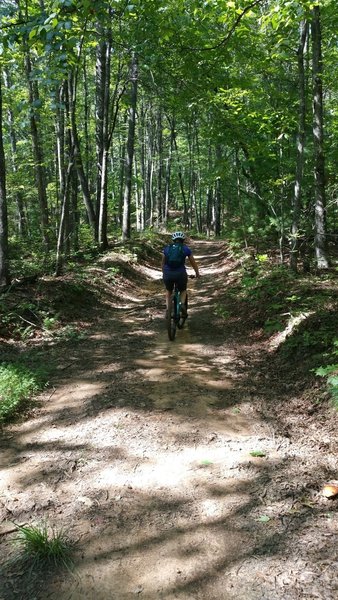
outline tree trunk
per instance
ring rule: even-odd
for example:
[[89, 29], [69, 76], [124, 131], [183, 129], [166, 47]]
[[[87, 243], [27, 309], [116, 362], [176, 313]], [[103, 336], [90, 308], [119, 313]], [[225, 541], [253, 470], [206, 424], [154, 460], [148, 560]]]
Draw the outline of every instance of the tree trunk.
[[96, 216], [90, 194], [88, 182], [83, 165], [80, 145], [78, 135], [75, 108], [76, 95], [74, 78], [74, 74], [70, 73], [68, 81], [68, 89], [70, 112], [70, 118], [72, 142], [74, 157], [74, 163], [80, 184], [85, 205], [87, 212], [89, 223], [93, 232], [94, 239], [97, 240], [97, 227]]
[[[64, 82], [60, 88], [59, 93], [59, 103], [60, 107], [58, 110], [56, 123], [57, 155], [59, 185], [60, 205], [61, 205], [57, 245], [55, 275], [60, 275], [62, 271], [64, 256], [70, 248], [70, 236], [71, 232], [70, 219], [70, 199], [73, 182], [74, 162], [73, 149], [70, 131], [65, 129], [65, 110], [63, 106], [65, 106], [68, 117], [70, 112], [67, 82]], [[68, 165], [66, 169], [66, 146], [67, 144]]]
[[[221, 180], [220, 176], [217, 176], [215, 184], [214, 207], [214, 230], [215, 236], [219, 236], [221, 232], [221, 213], [222, 199]], [[222, 160], [222, 149], [218, 144], [216, 147], [216, 159], [217, 169], [219, 172]]]
[[29, 92], [30, 114], [30, 123], [33, 151], [35, 166], [35, 173], [40, 209], [40, 217], [42, 236], [46, 250], [49, 246], [49, 240], [48, 229], [49, 225], [48, 208], [46, 188], [46, 180], [44, 158], [44, 154], [38, 124], [39, 119], [37, 109], [40, 101], [37, 83], [33, 79], [31, 58], [28, 50], [26, 50], [25, 57], [25, 66]]
[[314, 157], [315, 163], [314, 167], [315, 189], [315, 252], [317, 267], [319, 270], [328, 268], [329, 264], [326, 245], [326, 215], [325, 186], [325, 160], [323, 144], [323, 102], [322, 79], [322, 60], [321, 37], [320, 7], [316, 5], [313, 9], [313, 15], [311, 31], [312, 33], [312, 56], [313, 78], [313, 108], [314, 118], [313, 125], [314, 147]]
[[297, 51], [298, 69], [298, 85], [299, 99], [298, 122], [298, 128], [296, 154], [296, 169], [293, 200], [293, 207], [291, 231], [290, 266], [292, 270], [296, 272], [297, 268], [299, 249], [299, 232], [301, 205], [302, 187], [304, 164], [305, 138], [306, 114], [306, 100], [305, 79], [304, 56], [304, 50], [307, 42], [308, 34], [308, 22], [304, 20], [301, 24], [300, 37], [300, 43]]
[[63, 261], [65, 237], [65, 232], [67, 227], [69, 211], [70, 199], [70, 189], [72, 178], [71, 178], [73, 166], [73, 162], [71, 160], [69, 163], [64, 185], [60, 219], [58, 237], [57, 245], [56, 262], [56, 266], [55, 273], [58, 277], [62, 271]]
[[157, 185], [157, 197], [156, 201], [157, 209], [157, 227], [163, 223], [163, 192], [162, 188], [163, 170], [163, 142], [162, 119], [162, 114], [160, 109], [158, 115], [157, 127], [158, 129], [157, 133], [158, 155]]
[[6, 187], [6, 170], [3, 137], [2, 123], [3, 119], [2, 108], [2, 74], [0, 69], [0, 289], [10, 284], [8, 260], [8, 225], [7, 210]]
[[96, 67], [97, 89], [97, 104], [96, 119], [97, 127], [96, 131], [97, 139], [97, 162], [98, 166], [97, 183], [97, 203], [98, 225], [98, 240], [101, 250], [108, 249], [107, 228], [107, 200], [108, 180], [109, 140], [109, 117], [110, 95], [110, 79], [111, 45], [109, 40], [101, 42], [98, 48]]
[[217, 177], [215, 184], [214, 208], [214, 230], [215, 236], [219, 236], [221, 232], [221, 181], [220, 177]]
[[238, 206], [240, 217], [241, 227], [243, 235], [243, 240], [246, 249], [248, 247], [247, 236], [247, 228], [245, 211], [243, 206], [241, 190], [240, 172], [240, 163], [238, 153], [238, 149], [236, 149], [235, 158], [236, 171], [237, 187], [237, 196]]
[[[8, 115], [9, 131], [12, 154], [12, 170], [15, 177], [17, 173], [17, 137], [15, 128], [14, 115], [13, 111], [9, 106], [7, 110]], [[18, 190], [15, 193], [15, 199], [17, 208], [18, 222], [18, 234], [24, 237], [27, 233], [27, 223], [22, 192]], [[4, 73], [4, 84], [7, 89], [10, 89], [11, 83], [9, 72], [5, 68]]]
[[173, 120], [171, 127], [173, 134], [173, 142], [177, 158], [178, 167], [179, 171], [178, 172], [179, 184], [182, 197], [183, 205], [183, 222], [186, 227], [188, 224], [188, 210], [186, 196], [184, 187], [184, 183], [181, 163], [178, 148], [176, 137], [175, 125], [175, 121]]
[[137, 59], [135, 54], [133, 53], [131, 65], [131, 89], [129, 114], [127, 146], [125, 166], [125, 184], [123, 208], [122, 239], [125, 240], [129, 239], [131, 235], [131, 202], [132, 180], [132, 172], [134, 151], [135, 139], [135, 129], [136, 117], [137, 95], [138, 73]]
[[165, 225], [167, 224], [169, 207], [170, 205], [171, 178], [171, 170], [172, 156], [174, 144], [174, 132], [172, 126], [170, 129], [170, 143], [168, 156], [166, 160], [166, 165], [165, 188], [165, 204], [164, 221]]

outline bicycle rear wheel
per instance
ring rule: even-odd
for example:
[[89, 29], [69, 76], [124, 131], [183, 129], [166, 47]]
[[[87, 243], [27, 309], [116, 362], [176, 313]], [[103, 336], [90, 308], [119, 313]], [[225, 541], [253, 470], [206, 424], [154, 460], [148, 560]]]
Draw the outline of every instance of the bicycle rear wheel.
[[188, 295], [186, 295], [186, 299], [184, 304], [185, 308], [184, 312], [181, 312], [179, 318], [177, 325], [178, 328], [181, 329], [184, 327], [185, 322], [187, 318], [188, 300]]
[[169, 308], [167, 318], [167, 328], [169, 340], [173, 341], [175, 339], [176, 331], [176, 299], [173, 295]]

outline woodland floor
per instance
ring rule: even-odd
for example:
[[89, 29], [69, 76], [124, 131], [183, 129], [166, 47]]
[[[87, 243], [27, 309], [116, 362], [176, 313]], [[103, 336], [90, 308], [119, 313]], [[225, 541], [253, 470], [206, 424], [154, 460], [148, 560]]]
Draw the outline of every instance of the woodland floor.
[[[137, 285], [126, 278], [119, 297], [107, 294], [104, 303], [91, 303], [82, 296], [82, 320], [87, 336], [81, 343], [46, 345], [46, 360], [55, 362], [50, 385], [26, 420], [4, 428], [1, 449], [0, 555], [3, 566], [0, 577], [0, 600], [83, 600], [125, 600], [137, 597], [146, 600], [281, 600], [316, 599], [335, 600], [338, 596], [338, 500], [326, 500], [320, 493], [323, 483], [337, 477], [337, 441], [336, 414], [328, 403], [316, 406], [313, 400], [318, 390], [305, 365], [283, 360], [276, 348], [276, 336], [263, 336], [252, 314], [235, 298], [227, 296], [236, 266], [220, 242], [192, 242], [193, 251], [201, 267], [202, 278], [190, 283], [190, 308], [188, 321], [173, 343], [167, 340], [164, 317], [164, 296], [158, 266], [153, 259], [140, 267]], [[75, 542], [74, 571], [32, 573], [14, 559], [12, 523], [37, 523], [45, 520], [59, 530], [66, 529]], [[92, 273], [99, 276], [111, 258], [108, 254]], [[224, 319], [219, 309], [232, 303], [231, 318]]]

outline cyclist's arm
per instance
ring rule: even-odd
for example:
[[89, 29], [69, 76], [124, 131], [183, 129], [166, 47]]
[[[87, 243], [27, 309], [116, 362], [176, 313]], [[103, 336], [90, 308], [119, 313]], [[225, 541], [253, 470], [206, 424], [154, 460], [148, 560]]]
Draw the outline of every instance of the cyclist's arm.
[[161, 264], [162, 271], [164, 270], [165, 262], [166, 258], [164, 254], [162, 256], [162, 266]]
[[199, 278], [199, 268], [195, 259], [194, 258], [192, 254], [188, 257], [189, 259], [189, 261], [195, 272], [197, 278], [198, 276]]

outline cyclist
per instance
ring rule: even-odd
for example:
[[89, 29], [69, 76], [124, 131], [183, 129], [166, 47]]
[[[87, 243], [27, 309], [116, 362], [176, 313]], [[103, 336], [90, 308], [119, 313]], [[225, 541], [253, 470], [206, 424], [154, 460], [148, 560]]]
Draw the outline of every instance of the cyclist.
[[185, 238], [185, 233], [178, 231], [172, 234], [172, 243], [166, 246], [163, 251], [162, 263], [163, 281], [166, 288], [166, 314], [167, 316], [171, 298], [175, 282], [181, 294], [182, 312], [187, 314], [186, 308], [187, 286], [187, 282], [188, 278], [185, 266], [185, 259], [188, 258], [191, 265], [195, 272], [196, 277], [199, 277], [199, 268], [193, 256], [190, 248], [184, 244]]

